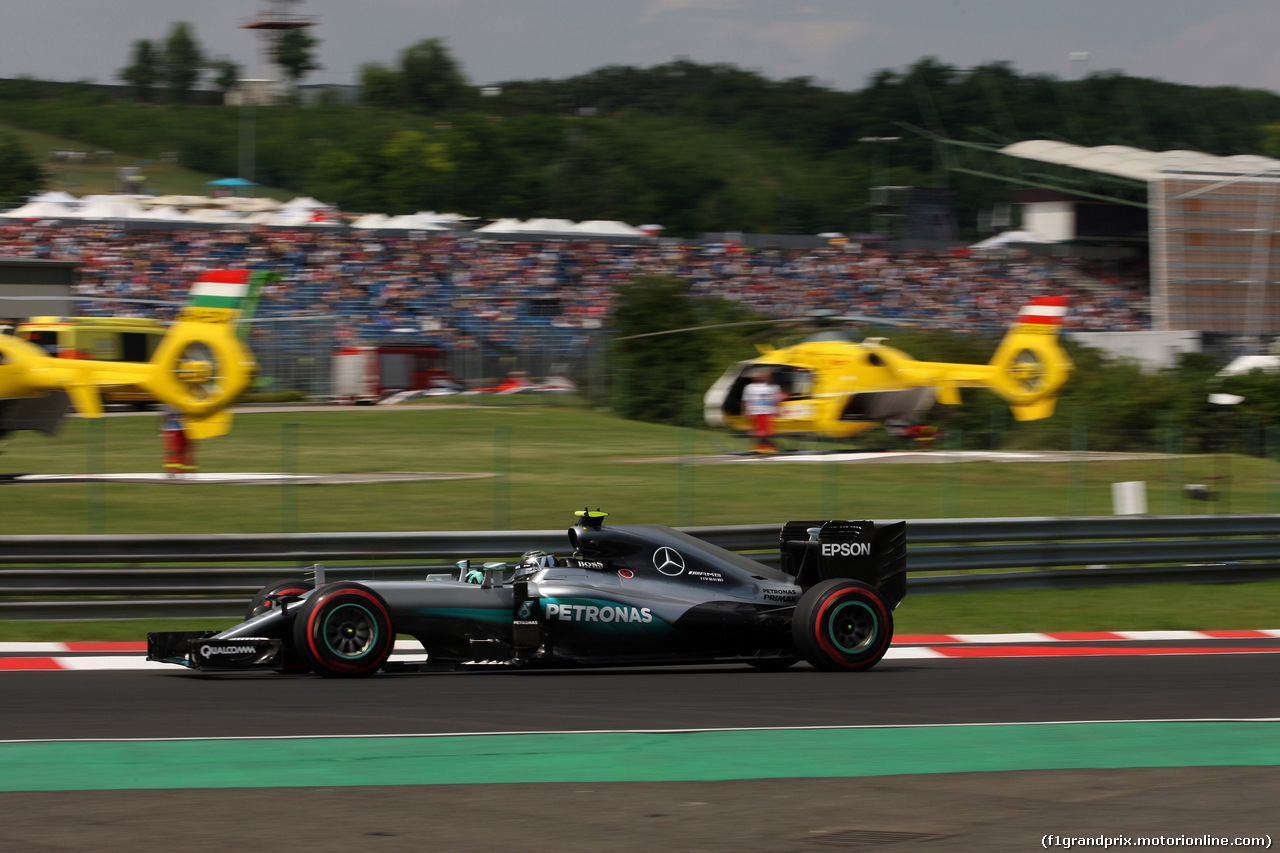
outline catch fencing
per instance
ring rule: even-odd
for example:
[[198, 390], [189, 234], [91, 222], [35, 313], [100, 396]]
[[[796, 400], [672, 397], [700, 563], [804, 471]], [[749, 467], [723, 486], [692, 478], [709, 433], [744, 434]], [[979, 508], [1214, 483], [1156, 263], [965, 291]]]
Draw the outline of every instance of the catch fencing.
[[250, 343], [259, 366], [259, 389], [269, 392], [297, 392], [317, 401], [333, 396], [332, 378], [335, 349], [346, 345], [445, 346], [448, 353], [444, 366], [464, 389], [490, 388], [516, 373], [537, 382], [553, 376], [570, 379], [591, 399], [604, 399], [608, 384], [606, 329], [558, 328], [547, 323], [515, 324], [484, 334], [478, 326], [476, 333], [449, 340], [432, 334], [406, 334], [393, 331], [367, 339], [350, 339], [340, 344], [335, 343], [336, 318], [332, 315], [264, 316], [253, 320]]
[[[564, 530], [519, 531], [172, 535], [0, 536], [0, 619], [228, 618], [243, 615], [250, 596], [273, 579], [301, 576], [316, 563], [324, 565], [326, 579], [417, 579], [459, 560], [513, 560], [527, 549], [565, 554], [567, 541]], [[1280, 578], [1280, 516], [1268, 515], [914, 520], [907, 523], [909, 587], [912, 594], [1024, 588], [1061, 588], [1167, 582], [1229, 583]], [[682, 528], [696, 537], [772, 565], [778, 565], [778, 525]]]

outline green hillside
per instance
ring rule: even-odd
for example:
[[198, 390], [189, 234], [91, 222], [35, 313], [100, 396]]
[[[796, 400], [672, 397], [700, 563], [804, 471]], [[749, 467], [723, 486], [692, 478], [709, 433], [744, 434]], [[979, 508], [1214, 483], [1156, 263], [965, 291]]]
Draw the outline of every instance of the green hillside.
[[[314, 196], [350, 211], [409, 212], [434, 208], [493, 218], [542, 216], [663, 223], [674, 237], [715, 230], [778, 233], [855, 232], [893, 229], [870, 205], [869, 186], [929, 187], [953, 191], [962, 239], [979, 234], [979, 221], [1019, 183], [1074, 185], [1084, 192], [1136, 198], [1144, 188], [997, 155], [998, 147], [1022, 139], [1051, 138], [1083, 145], [1125, 145], [1152, 150], [1191, 149], [1220, 155], [1280, 153], [1280, 95], [1258, 89], [1189, 86], [1102, 72], [1068, 82], [1044, 75], [1021, 75], [1001, 61], [963, 70], [925, 57], [904, 70], [883, 70], [859, 91], [833, 91], [806, 78], [778, 81], [735, 67], [678, 61], [650, 68], [608, 67], [565, 80], [511, 81], [482, 92], [454, 75], [434, 89], [413, 63], [362, 71], [360, 106], [343, 103], [338, 97], [245, 110], [209, 103], [210, 97], [165, 103], [133, 100], [126, 88], [0, 79], [0, 122], [144, 161], [150, 190], [191, 190], [160, 156], [170, 151], [186, 169], [218, 177], [237, 174], [243, 142], [252, 138], [256, 180], [292, 193]], [[59, 165], [55, 185], [93, 187], [95, 175]], [[47, 152], [49, 139], [33, 138], [31, 145]]]
[[[174, 162], [165, 162], [161, 154], [114, 151], [110, 155], [96, 156], [100, 149], [91, 142], [49, 134], [0, 122], [0, 135], [11, 134], [40, 164], [47, 174], [46, 190], [64, 190], [76, 196], [120, 192], [119, 167], [136, 165], [145, 178], [144, 191], [156, 195], [176, 194], [193, 195], [207, 195], [209, 189], [205, 183], [226, 176], [192, 170]], [[288, 190], [259, 187], [253, 194], [287, 200], [296, 195]], [[54, 157], [56, 151], [78, 151], [93, 154], [93, 159], [86, 161], [72, 161]]]

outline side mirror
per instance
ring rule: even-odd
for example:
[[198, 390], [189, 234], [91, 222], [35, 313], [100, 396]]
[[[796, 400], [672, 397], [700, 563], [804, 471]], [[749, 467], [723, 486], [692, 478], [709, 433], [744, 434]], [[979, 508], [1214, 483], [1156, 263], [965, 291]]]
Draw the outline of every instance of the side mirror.
[[509, 564], [505, 562], [487, 562], [482, 565], [484, 570], [481, 583], [483, 588], [488, 588], [501, 587]]
[[484, 572], [479, 569], [471, 569], [469, 559], [463, 559], [454, 563], [458, 570], [458, 579], [466, 583], [481, 584], [484, 578]]

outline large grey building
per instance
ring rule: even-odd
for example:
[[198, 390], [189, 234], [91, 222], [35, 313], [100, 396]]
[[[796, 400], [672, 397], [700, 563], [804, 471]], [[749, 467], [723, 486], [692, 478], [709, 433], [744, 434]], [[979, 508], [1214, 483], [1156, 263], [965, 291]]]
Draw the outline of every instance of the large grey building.
[[[1152, 324], [1156, 331], [1194, 330], [1239, 335], [1257, 339], [1280, 335], [1280, 278], [1274, 264], [1280, 229], [1280, 160], [1255, 155], [1219, 156], [1184, 150], [1154, 152], [1123, 146], [1084, 147], [1048, 140], [1028, 140], [999, 149], [1004, 155], [1099, 173], [1130, 185], [1145, 185], [1149, 240]], [[1075, 208], [1095, 199], [1024, 204], [1024, 225], [1059, 241], [1075, 239]]]

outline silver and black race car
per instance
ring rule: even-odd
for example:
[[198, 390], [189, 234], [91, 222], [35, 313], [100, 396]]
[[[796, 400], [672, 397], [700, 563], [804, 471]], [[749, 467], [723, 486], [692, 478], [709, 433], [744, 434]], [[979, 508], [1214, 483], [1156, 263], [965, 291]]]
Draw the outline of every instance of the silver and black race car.
[[[555, 667], [743, 663], [763, 669], [783, 669], [803, 659], [818, 669], [857, 671], [871, 668], [885, 655], [893, 634], [893, 612], [906, 593], [906, 522], [879, 524], [868, 521], [792, 521], [780, 528], [780, 570], [659, 524], [605, 527], [602, 512], [579, 511], [577, 524], [566, 532], [572, 556], [560, 558], [540, 552], [526, 553], [516, 564], [488, 563], [479, 569], [462, 560], [454, 573], [433, 574], [422, 580], [351, 581], [291, 580], [268, 585], [253, 598], [246, 621], [223, 632], [168, 632], [148, 634], [148, 660], [174, 663], [204, 672], [255, 669], [315, 673], [331, 677], [363, 677], [379, 671], [479, 667]], [[389, 661], [398, 633], [416, 638], [427, 654], [424, 663]]]

